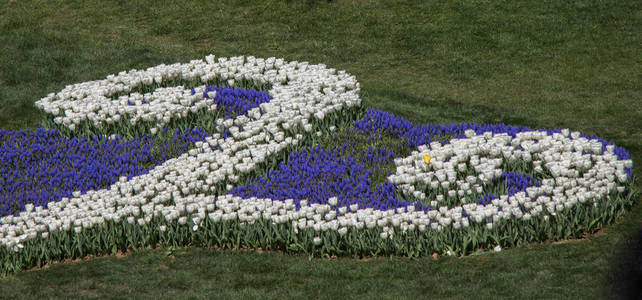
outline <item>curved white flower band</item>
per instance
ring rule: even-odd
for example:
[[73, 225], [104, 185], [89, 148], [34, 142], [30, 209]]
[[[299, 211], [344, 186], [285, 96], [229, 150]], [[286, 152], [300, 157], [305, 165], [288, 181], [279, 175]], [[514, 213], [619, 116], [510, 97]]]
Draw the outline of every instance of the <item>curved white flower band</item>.
[[[624, 169], [632, 167], [632, 160], [617, 160], [613, 146], [607, 146], [607, 151], [602, 154], [602, 144], [595, 140], [589, 140], [580, 136], [580, 132], [573, 132], [570, 140], [568, 130], [550, 135], [545, 132], [535, 131], [517, 133], [515, 139], [505, 133], [493, 135], [490, 131], [478, 136], [473, 130], [466, 130], [466, 139], [452, 139], [449, 144], [442, 145], [438, 142], [420, 146], [409, 157], [395, 159], [396, 173], [388, 177], [389, 181], [401, 188], [404, 192], [422, 200], [427, 199], [424, 192], [415, 190], [416, 183], [429, 184], [435, 191], [439, 185], [446, 189], [454, 186], [446, 197], [464, 202], [466, 194], [470, 195], [473, 190], [479, 192], [483, 184], [488, 184], [502, 173], [502, 165], [504, 160], [511, 162], [517, 160], [532, 161], [536, 172], [544, 173], [543, 165], [554, 176], [543, 180], [539, 187], [532, 186], [511, 196], [501, 195], [490, 204], [466, 203], [456, 207], [439, 206], [447, 195], [439, 195], [431, 201], [431, 206], [440, 209], [427, 212], [431, 220], [438, 220], [431, 224], [436, 230], [440, 226], [468, 227], [468, 217], [462, 217], [462, 211], [478, 224], [490, 216], [493, 224], [503, 219], [516, 218], [530, 219], [546, 210], [553, 216], [559, 211], [587, 201], [596, 201], [616, 188], [620, 192], [624, 192], [624, 186], [617, 186], [616, 179], [621, 185], [628, 180]], [[479, 176], [469, 176], [464, 180], [456, 180], [457, 170], [466, 171], [468, 159]], [[430, 164], [426, 164], [423, 159], [424, 155], [430, 155]]]
[[[216, 61], [211, 54], [205, 61], [195, 59], [188, 64], [163, 65], [143, 71], [122, 72], [117, 76], [109, 76], [104, 80], [87, 82], [68, 86], [57, 94], [51, 94], [35, 103], [38, 107], [53, 115], [62, 114], [59, 122], [68, 127], [78, 123], [93, 112], [94, 122], [98, 124], [112, 120], [118, 115], [132, 112], [127, 100], [141, 104], [140, 95], [136, 94], [114, 101], [108, 97], [111, 93], [130, 90], [141, 83], [151, 83], [151, 77], [158, 81], [181, 74], [183, 79], [199, 78], [204, 82], [216, 77], [253, 80], [256, 84], [271, 83], [271, 101], [248, 111], [248, 117], [241, 116], [233, 121], [220, 119], [216, 122], [230, 129], [232, 136], [223, 140], [218, 133], [206, 139], [206, 143], [197, 142], [195, 148], [177, 158], [168, 160], [148, 173], [128, 180], [124, 177], [109, 188], [82, 194], [75, 192], [74, 197], [49, 204], [47, 209], [30, 205], [18, 217], [6, 216], [0, 219], [0, 241], [7, 246], [19, 245], [23, 241], [36, 237], [39, 231], [46, 236], [48, 231], [74, 227], [76, 231], [99, 224], [106, 219], [119, 220], [126, 216], [137, 216], [139, 223], [149, 222], [153, 214], [161, 213], [169, 219], [175, 219], [188, 203], [190, 211], [199, 206], [199, 215], [203, 220], [205, 209], [214, 209], [212, 198], [183, 197], [180, 192], [187, 194], [203, 188], [212, 189], [214, 184], [228, 177], [233, 183], [239, 178], [237, 174], [251, 171], [269, 155], [301, 140], [300, 128], [309, 133], [313, 127], [308, 121], [311, 114], [321, 121], [326, 114], [348, 107], [360, 105], [359, 85], [355, 78], [345, 72], [327, 68], [323, 65], [310, 65], [306, 62], [285, 62], [281, 59], [245, 57], [221, 58]], [[202, 94], [205, 86], [194, 88], [202, 93], [193, 94], [189, 89], [168, 98], [159, 97], [169, 89], [162, 89], [150, 98], [153, 103], [136, 106], [148, 108], [150, 112], [142, 112], [141, 118], [165, 113], [164, 107], [178, 107], [170, 116], [181, 115], [188, 109], [207, 103]], [[279, 127], [296, 134], [290, 138]], [[173, 197], [174, 205], [162, 205]], [[139, 205], [144, 212], [140, 216]], [[207, 176], [204, 181], [199, 176]], [[223, 205], [221, 200], [216, 205]]]
[[[76, 191], [73, 198], [50, 203], [48, 209], [30, 206], [17, 217], [9, 216], [0, 219], [0, 242], [17, 251], [23, 241], [58, 230], [81, 230], [109, 220], [127, 219], [130, 223], [146, 224], [155, 216], [162, 216], [168, 221], [201, 223], [206, 217], [214, 221], [238, 219], [241, 223], [252, 223], [261, 218], [271, 220], [275, 223], [291, 223], [295, 229], [313, 228], [318, 231], [333, 230], [343, 235], [351, 228], [383, 228], [382, 238], [390, 237], [396, 228], [402, 231], [429, 228], [440, 230], [446, 226], [467, 227], [470, 222], [460, 213], [465, 210], [474, 222], [482, 222], [490, 216], [496, 222], [509, 217], [528, 218], [542, 214], [545, 208], [551, 213], [589, 200], [593, 201], [616, 187], [615, 178], [622, 182], [626, 180], [623, 169], [632, 166], [632, 161], [618, 161], [611, 148], [603, 154], [595, 141], [555, 134], [551, 136], [535, 132], [520, 133], [514, 140], [510, 136], [485, 134], [479, 137], [467, 131], [468, 139], [456, 139], [443, 146], [436, 144], [420, 146], [411, 156], [395, 160], [398, 172], [388, 179], [421, 200], [421, 193], [414, 193], [412, 184], [421, 181], [446, 185], [456, 185], [465, 193], [468, 185], [487, 181], [499, 172], [497, 160], [500, 156], [539, 160], [555, 177], [544, 181], [541, 187], [531, 187], [527, 196], [522, 192], [508, 198], [506, 194], [485, 207], [474, 203], [450, 208], [444, 206], [432, 211], [414, 211], [414, 206], [407, 206], [406, 211], [358, 209], [356, 205], [334, 209], [338, 199], [328, 199], [328, 204], [310, 204], [301, 200], [301, 209], [297, 211], [293, 200], [277, 201], [256, 198], [244, 199], [232, 195], [206, 196], [202, 191], [215, 189], [212, 185], [227, 178], [236, 183], [240, 174], [252, 170], [268, 156], [298, 141], [313, 128], [308, 122], [310, 115], [322, 120], [326, 114], [360, 104], [359, 85], [352, 75], [320, 65], [250, 57], [218, 58], [207, 56], [205, 62], [198, 60], [187, 64], [163, 65], [142, 71], [122, 72], [105, 80], [88, 82], [69, 86], [56, 94], [51, 94], [37, 102], [38, 107], [58, 116], [57, 122], [69, 127], [86, 117], [96, 123], [114, 122], [117, 114], [135, 114], [139, 118], [163, 122], [169, 118], [202, 108], [212, 103], [201, 95], [205, 86], [197, 87], [194, 95], [181, 87], [159, 89], [144, 98], [151, 101], [143, 110], [140, 94], [125, 96], [115, 101], [108, 98], [114, 92], [127, 91], [141, 83], [157, 82], [180, 75], [184, 79], [200, 78], [204, 82], [215, 77], [253, 80], [256, 84], [271, 83], [271, 101], [249, 111], [247, 116], [219, 123], [230, 129], [232, 136], [224, 140], [217, 133], [186, 153], [128, 181], [124, 176], [109, 189], [90, 191], [83, 195]], [[457, 181], [452, 175], [456, 163], [487, 153], [491, 158], [480, 158], [475, 167], [480, 176], [468, 182]], [[432, 156], [432, 172], [420, 159], [425, 153]], [[582, 166], [589, 169], [582, 178], [570, 166]], [[594, 153], [582, 155], [572, 149], [588, 150]], [[135, 113], [126, 101], [137, 102]], [[553, 197], [540, 196], [544, 192], [554, 192]], [[188, 210], [189, 216], [180, 216], [183, 210]], [[538, 195], [536, 203], [528, 200]], [[286, 137], [285, 130], [295, 135]], [[446, 156], [451, 157], [449, 162], [443, 162]], [[515, 150], [519, 144], [524, 150]], [[498, 207], [506, 208], [498, 213]]]

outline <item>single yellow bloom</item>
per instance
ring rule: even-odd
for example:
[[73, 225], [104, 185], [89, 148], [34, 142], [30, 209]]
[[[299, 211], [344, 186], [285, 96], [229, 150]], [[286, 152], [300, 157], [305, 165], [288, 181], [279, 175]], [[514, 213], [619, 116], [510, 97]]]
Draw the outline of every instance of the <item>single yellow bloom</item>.
[[427, 163], [425, 164], [430, 164], [430, 156], [428, 155], [424, 155], [424, 161]]

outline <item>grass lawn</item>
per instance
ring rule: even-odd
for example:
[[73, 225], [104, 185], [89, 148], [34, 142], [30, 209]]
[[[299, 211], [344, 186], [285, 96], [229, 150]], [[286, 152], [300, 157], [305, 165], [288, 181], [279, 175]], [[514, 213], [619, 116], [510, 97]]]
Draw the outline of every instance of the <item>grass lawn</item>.
[[[34, 102], [71, 84], [100, 79], [118, 72], [198, 59], [212, 53], [219, 57], [239, 56], [274, 57], [320, 64], [355, 75], [361, 86], [362, 105], [400, 115], [415, 124], [501, 123], [539, 128], [568, 128], [614, 142], [631, 153], [635, 176], [641, 178], [642, 153], [642, 37], [642, 4], [634, 1], [323, 1], [135, 1], [18, 1], [0, 3], [0, 128], [9, 130], [36, 129], [45, 115], [36, 109]], [[642, 206], [639, 200], [622, 219], [583, 239], [533, 244], [480, 255], [413, 259], [398, 257], [311, 259], [277, 252], [243, 251], [195, 248], [147, 249], [116, 256], [96, 257], [30, 270], [0, 279], [0, 298], [239, 298], [532, 298], [539, 299], [614, 298], [613, 286], [625, 287], [632, 278], [622, 266], [641, 241], [635, 237], [642, 228]], [[642, 192], [641, 182], [634, 187]]]

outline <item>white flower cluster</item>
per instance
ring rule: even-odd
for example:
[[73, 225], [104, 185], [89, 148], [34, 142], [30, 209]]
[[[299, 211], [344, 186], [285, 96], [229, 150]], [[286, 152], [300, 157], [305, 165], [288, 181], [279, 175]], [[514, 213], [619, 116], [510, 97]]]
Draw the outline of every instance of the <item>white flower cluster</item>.
[[[467, 217], [462, 217], [462, 212], [466, 212], [470, 219], [479, 223], [488, 221], [487, 226], [491, 227], [500, 220], [509, 218], [528, 219], [541, 214], [545, 211], [552, 215], [566, 208], [589, 201], [594, 201], [616, 189], [622, 193], [624, 186], [618, 186], [627, 180], [624, 169], [632, 166], [632, 160], [617, 160], [613, 146], [607, 146], [607, 151], [602, 154], [602, 144], [596, 140], [589, 140], [580, 136], [580, 132], [573, 132], [569, 138], [569, 132], [566, 128], [562, 133], [555, 133], [551, 135], [540, 131], [520, 132], [513, 138], [506, 133], [498, 134], [487, 132], [477, 136], [473, 130], [466, 130], [464, 139], [454, 139], [442, 146], [440, 142], [433, 142], [429, 145], [422, 145], [408, 157], [395, 159], [396, 173], [388, 177], [389, 181], [400, 187], [405, 194], [421, 200], [430, 200], [431, 206], [437, 208], [430, 217], [443, 226], [466, 227], [470, 224]], [[469, 196], [474, 193], [481, 193], [483, 184], [489, 184], [494, 176], [499, 177], [502, 173], [503, 160], [510, 162], [520, 160], [533, 163], [536, 172], [543, 172], [545, 167], [553, 177], [544, 179], [540, 187], [533, 186], [511, 196], [503, 195], [486, 205], [478, 204]], [[426, 194], [420, 190], [415, 190], [418, 183], [435, 191], [440, 187], [442, 192], [433, 199], [426, 199]], [[457, 171], [465, 171], [469, 168], [473, 169], [478, 176], [468, 176], [464, 179], [457, 179]], [[446, 198], [463, 204], [455, 207], [439, 206]], [[430, 155], [430, 163], [426, 164], [423, 159], [424, 155]]]
[[[207, 80], [209, 76], [219, 76], [271, 82], [273, 86], [269, 92], [274, 99], [247, 112], [249, 117], [240, 116], [234, 120], [217, 119], [217, 125], [229, 128], [232, 136], [224, 139], [215, 133], [204, 142], [197, 142], [195, 148], [179, 157], [168, 160], [148, 173], [128, 180], [124, 177], [108, 189], [89, 192], [83, 195], [76, 191], [73, 198], [49, 204], [47, 209], [29, 207], [17, 217], [9, 216], [0, 219], [0, 242], [10, 247], [20, 248], [22, 242], [41, 233], [46, 236], [47, 232], [61, 229], [68, 230], [73, 227], [76, 231], [102, 222], [106, 219], [119, 220], [126, 217], [129, 222], [143, 224], [151, 219], [152, 215], [162, 214], [169, 219], [178, 218], [183, 210], [202, 213], [214, 199], [198, 196], [202, 192], [215, 189], [215, 184], [226, 178], [233, 182], [238, 181], [238, 174], [249, 172], [268, 157], [290, 145], [297, 144], [302, 137], [299, 128], [312, 135], [312, 124], [308, 121], [312, 113], [318, 119], [323, 119], [324, 115], [349, 107], [360, 105], [359, 86], [354, 77], [342, 71], [327, 68], [323, 65], [309, 65], [305, 62], [285, 62], [281, 59], [268, 58], [264, 60], [251, 57], [219, 58], [218, 63], [214, 63], [214, 55], [206, 57], [207, 62], [193, 61], [186, 66], [174, 65], [174, 68], [156, 67], [151, 71], [123, 73], [103, 81], [84, 83], [68, 87], [56, 96], [49, 96], [38, 104], [52, 114], [56, 107], [84, 107], [78, 103], [88, 102], [108, 105], [112, 101], [104, 96], [118, 88], [126, 90], [155, 74], [173, 74], [179, 71], [160, 72], [159, 70], [182, 70], [182, 76], [201, 76]], [[107, 110], [106, 115], [113, 117], [117, 111], [127, 107], [117, 103], [113, 110]], [[293, 133], [294, 137], [287, 136], [281, 127]], [[167, 89], [159, 89], [158, 95], [163, 95]], [[184, 223], [186, 216], [181, 216], [178, 221]], [[227, 184], [227, 191], [234, 186]]]
[[[286, 62], [282, 59], [246, 57], [218, 58], [216, 61], [214, 55], [208, 55], [205, 60], [193, 60], [186, 64], [161, 65], [142, 70], [123, 71], [116, 75], [110, 75], [105, 79], [66, 86], [61, 92], [49, 94], [35, 103], [37, 107], [54, 116], [54, 122], [61, 124], [73, 131], [82, 120], [89, 120], [97, 127], [118, 122], [126, 115], [133, 126], [140, 120], [153, 122], [160, 128], [174, 117], [185, 117], [189, 111], [194, 112], [204, 108], [208, 110], [216, 109], [214, 102], [215, 91], [208, 93], [209, 99], [204, 97], [205, 85], [194, 87], [195, 94], [181, 86], [155, 89], [151, 94], [130, 93], [111, 100], [111, 95], [122, 92], [131, 92], [133, 88], [143, 85], [160, 84], [174, 79], [207, 81], [217, 78], [221, 78], [231, 84], [242, 79], [251, 81], [258, 85], [270, 82], [274, 87], [269, 94], [278, 98], [276, 107], [289, 102], [290, 107], [284, 107], [284, 113], [290, 109], [304, 108], [298, 118], [287, 124], [291, 126], [308, 118], [310, 113], [314, 113], [317, 118], [322, 119], [325, 113], [339, 109], [343, 105], [351, 106], [359, 103], [358, 93], [359, 85], [356, 79], [343, 71], [328, 69], [323, 65], [310, 65], [306, 62]], [[294, 98], [305, 101], [289, 101]], [[291, 113], [279, 117], [290, 117]]]

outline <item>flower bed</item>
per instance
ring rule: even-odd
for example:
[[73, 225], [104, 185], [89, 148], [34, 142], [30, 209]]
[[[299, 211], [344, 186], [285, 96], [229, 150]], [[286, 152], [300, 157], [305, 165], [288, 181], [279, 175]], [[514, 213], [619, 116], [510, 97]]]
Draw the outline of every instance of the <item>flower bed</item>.
[[[0, 215], [0, 272], [5, 273], [55, 260], [157, 245], [191, 245], [277, 249], [314, 255], [397, 255], [420, 256], [434, 253], [465, 254], [477, 250], [518, 245], [527, 242], [576, 237], [595, 230], [619, 217], [633, 203], [632, 163], [626, 151], [606, 141], [567, 130], [534, 130], [523, 127], [472, 124], [415, 126], [388, 113], [361, 108], [358, 82], [349, 74], [320, 65], [250, 57], [216, 58], [211, 55], [201, 60], [110, 75], [106, 79], [72, 85], [35, 103], [50, 116], [44, 125], [56, 129], [31, 133], [0, 132], [3, 161], [15, 161], [2, 167], [11, 175], [0, 179], [8, 187]], [[382, 134], [396, 138], [410, 153], [371, 148], [365, 153], [347, 153], [348, 145], [332, 148], [314, 147], [318, 140], [346, 127], [380, 141]], [[74, 145], [90, 158], [51, 156], [36, 167], [28, 167], [44, 153], [51, 153], [57, 139], [59, 145]], [[178, 128], [172, 139], [193, 143], [195, 147], [169, 150], [144, 139], [168, 135], [167, 127]], [[394, 163], [395, 172], [386, 174], [388, 180], [373, 187], [373, 168]], [[23, 145], [32, 145], [33, 152], [17, 154]], [[50, 175], [56, 178], [26, 183], [25, 178], [44, 178]], [[89, 138], [63, 140], [64, 136], [85, 136]], [[118, 156], [114, 149], [124, 149], [129, 154]], [[206, 130], [190, 128], [197, 123]], [[63, 164], [54, 170], [47, 166]], [[115, 144], [122, 136], [124, 144]]]

